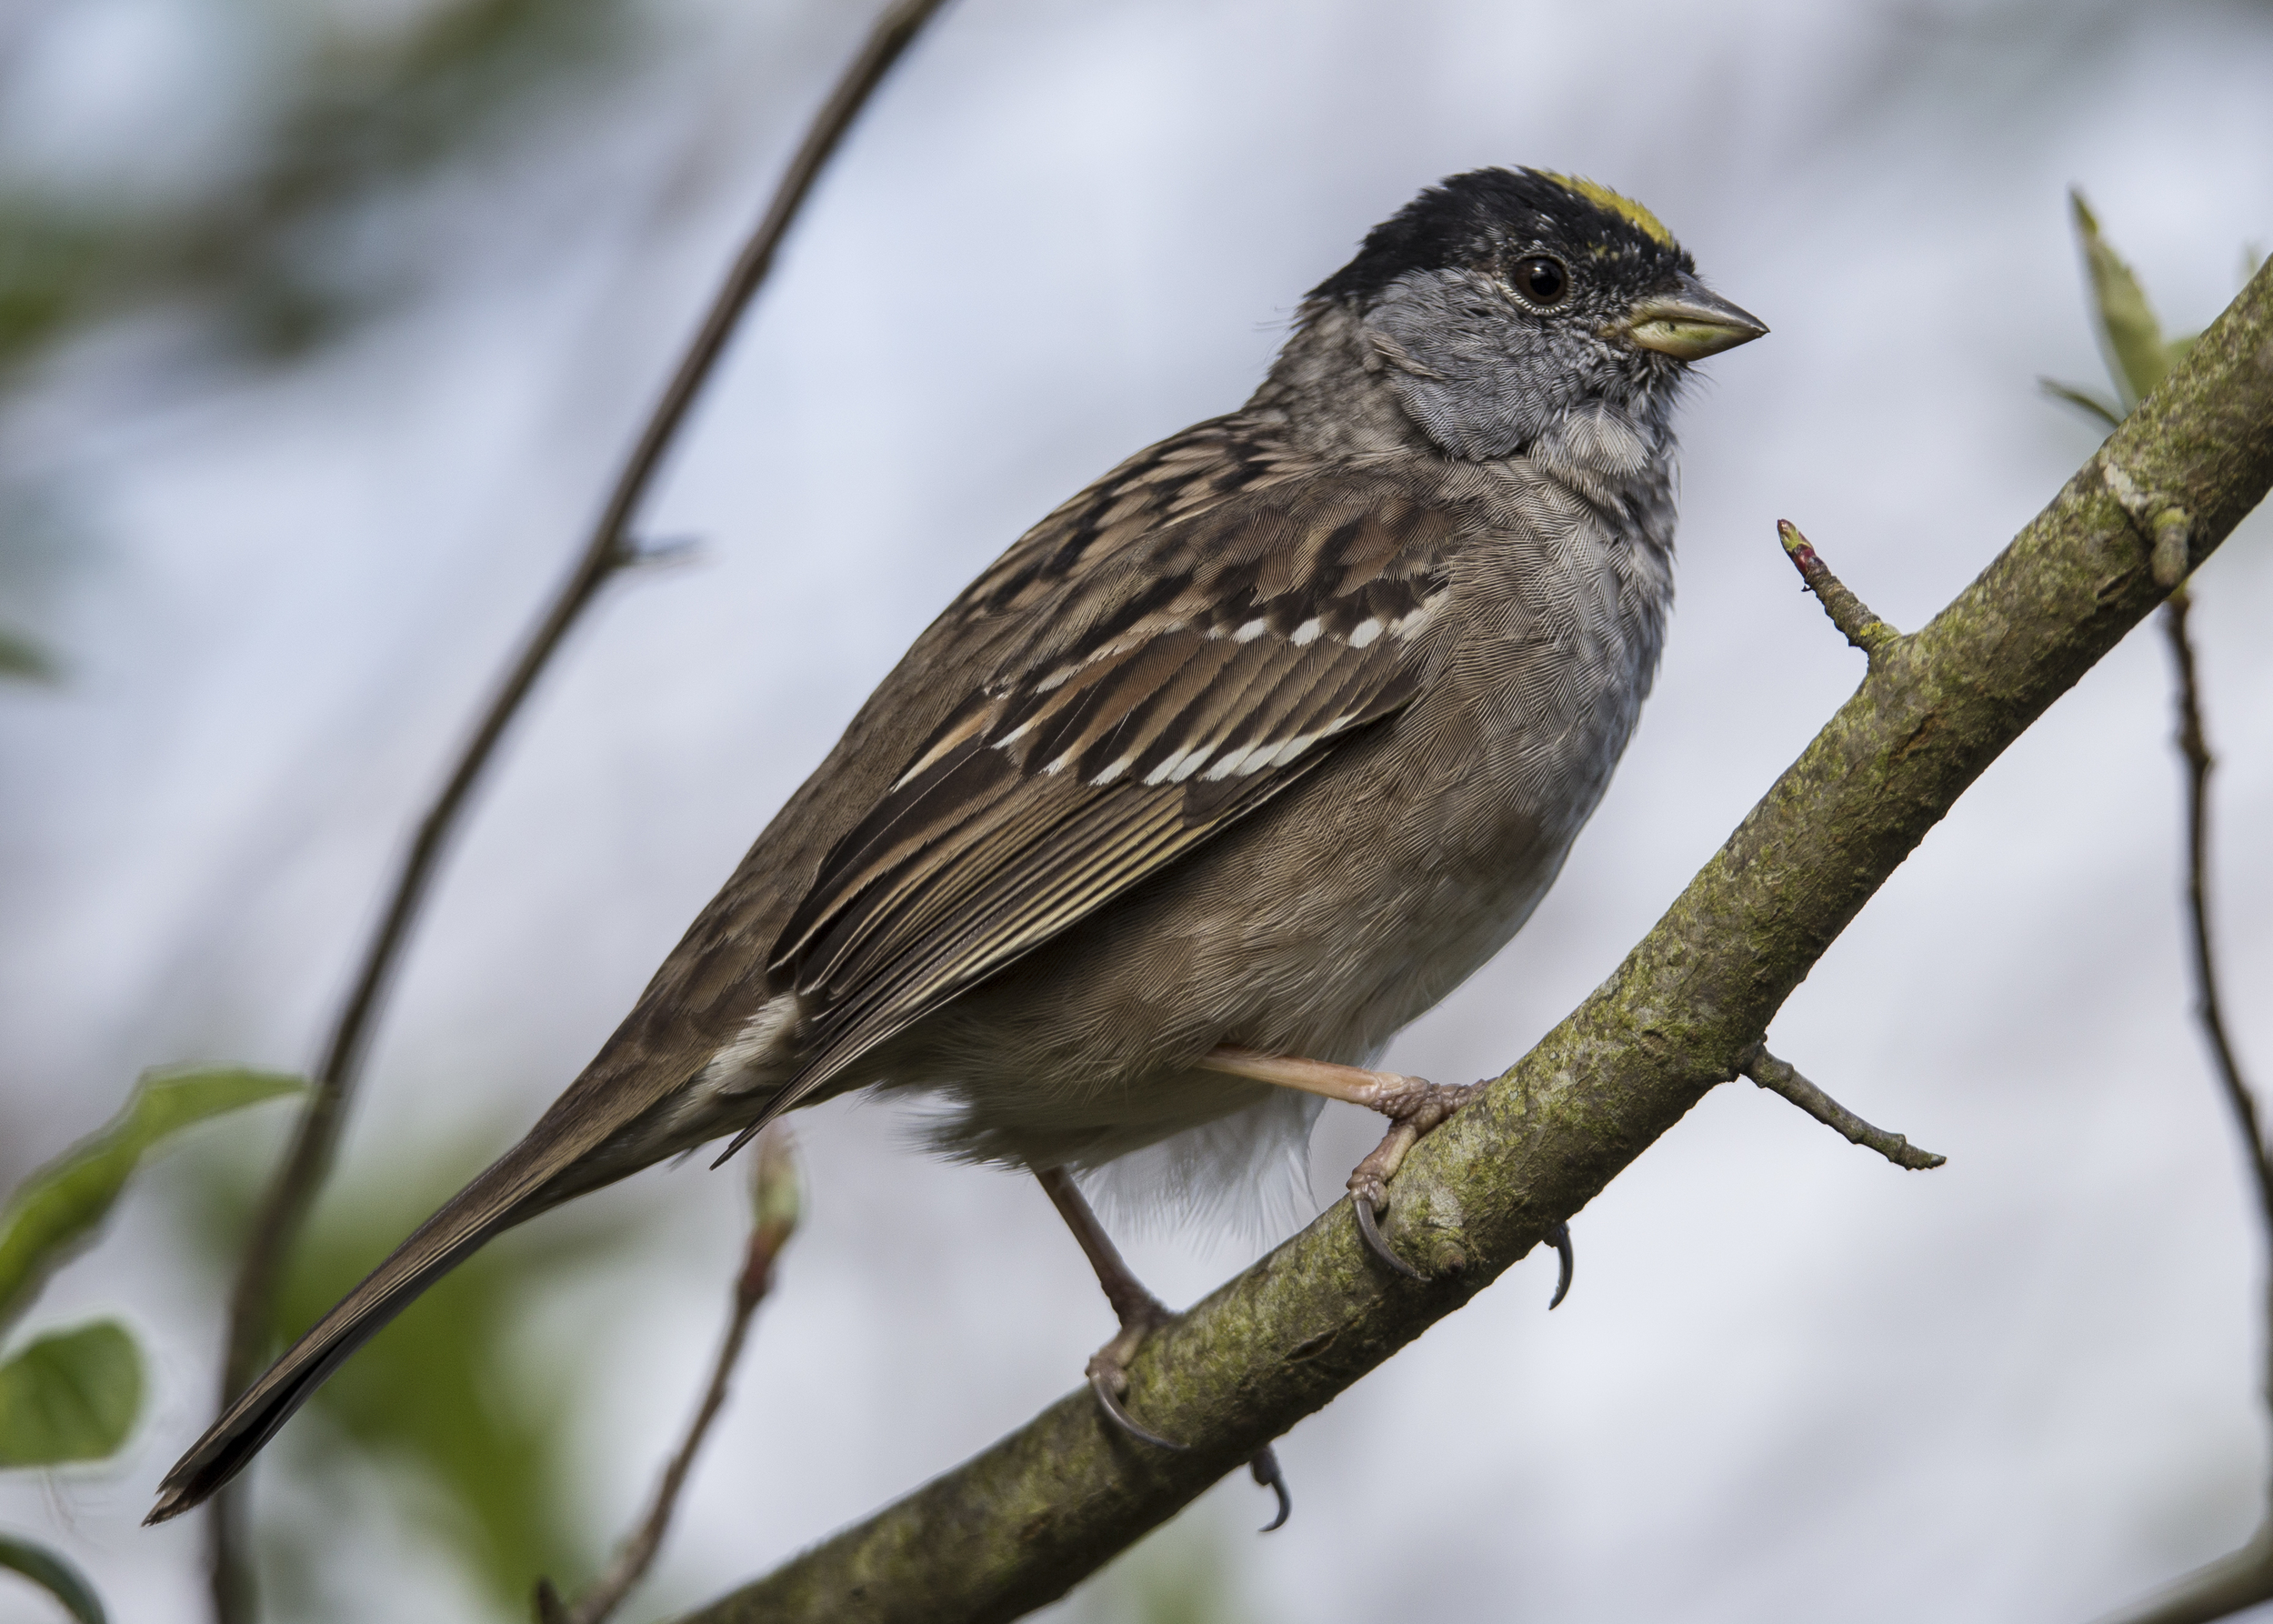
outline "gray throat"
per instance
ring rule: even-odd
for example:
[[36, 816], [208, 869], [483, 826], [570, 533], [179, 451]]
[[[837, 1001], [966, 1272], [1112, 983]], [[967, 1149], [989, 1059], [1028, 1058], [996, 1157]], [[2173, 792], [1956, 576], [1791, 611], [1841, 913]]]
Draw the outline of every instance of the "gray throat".
[[1660, 562], [1669, 563], [1673, 546], [1676, 439], [1670, 425], [1669, 391], [1616, 402], [1603, 397], [1549, 413], [1529, 441], [1505, 456], [1464, 457], [1447, 452], [1416, 415], [1410, 358], [1395, 340], [1346, 302], [1307, 310], [1241, 416], [1298, 452], [1327, 461], [1407, 456], [1492, 468], [1521, 465], [1545, 474], [1617, 519], [1613, 529], [1636, 540]]

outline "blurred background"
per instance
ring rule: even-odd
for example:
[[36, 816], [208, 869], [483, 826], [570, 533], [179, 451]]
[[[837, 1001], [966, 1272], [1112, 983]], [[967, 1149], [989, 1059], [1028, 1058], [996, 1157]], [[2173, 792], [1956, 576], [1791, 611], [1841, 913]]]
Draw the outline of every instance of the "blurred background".
[[[1445, 1081], [1497, 1072], [1600, 981], [1861, 675], [1776, 546], [1788, 516], [1883, 617], [1913, 628], [1966, 583], [2091, 451], [2099, 430], [2038, 393], [2039, 374], [2102, 388], [2064, 196], [2079, 183], [2174, 330], [2206, 325], [2273, 230], [2273, 6], [2231, 3], [1782, 4], [956, 0], [903, 63], [829, 172], [675, 457], [643, 532], [696, 550], [611, 586], [511, 737], [414, 947], [294, 1297], [304, 1318], [537, 1113], [606, 1036], [679, 932], [915, 632], [1025, 525], [1134, 448], [1246, 396], [1301, 295], [1425, 181], [1491, 162], [1586, 173], [1646, 200], [1772, 337], [1711, 364], [1685, 411], [1681, 600], [1657, 694], [1607, 802], [1527, 931], [1387, 1058]], [[870, 10], [801, 0], [6, 0], [0, 7], [0, 1190], [110, 1116], [141, 1068], [193, 1059], [307, 1068], [400, 842], [485, 686], [560, 570], [716, 279]], [[1950, 1157], [1943, 1170], [1904, 1175], [1745, 1083], [1720, 1089], [1577, 1219], [1577, 1286], [1550, 1320], [1553, 1260], [1536, 1258], [1279, 1445], [1297, 1509], [1267, 1540], [1267, 1497], [1237, 1477], [1049, 1614], [1064, 1620], [2088, 1619], [2238, 1543], [2260, 1512], [2263, 1256], [2233, 1135], [2188, 1016], [2168, 658], [2143, 627], [1998, 764], [1850, 928], [1774, 1026], [1775, 1048], [1860, 1113]], [[581, 1584], [633, 1519], [707, 1370], [746, 1218], [739, 1174], [650, 1172], [516, 1234], [371, 1348], [266, 1456], [251, 1494], [273, 1618], [523, 1618], [535, 1572]], [[896, 1108], [842, 1102], [800, 1118], [808, 1214], [637, 1619], [704, 1599], [958, 1461], [1073, 1386], [1110, 1316], [1032, 1180], [926, 1161]], [[151, 1350], [154, 1403], [125, 1453], [102, 1467], [0, 1477], [0, 1523], [71, 1554], [125, 1619], [203, 1617], [198, 1529], [136, 1529], [158, 1473], [208, 1419], [233, 1237], [289, 1113], [272, 1105], [188, 1135], [39, 1304], [33, 1328], [118, 1312]], [[2273, 524], [2257, 515], [2198, 577], [2196, 623], [2218, 772], [2215, 918], [2242, 1058], [2273, 1087]], [[1278, 1237], [1168, 1231], [1129, 1238], [1138, 1269], [1171, 1304], [1196, 1298]], [[1313, 1147], [1323, 1202], [1378, 1126], [1333, 1107]], [[0, 1620], [56, 1617], [45, 1598], [0, 1574]]]

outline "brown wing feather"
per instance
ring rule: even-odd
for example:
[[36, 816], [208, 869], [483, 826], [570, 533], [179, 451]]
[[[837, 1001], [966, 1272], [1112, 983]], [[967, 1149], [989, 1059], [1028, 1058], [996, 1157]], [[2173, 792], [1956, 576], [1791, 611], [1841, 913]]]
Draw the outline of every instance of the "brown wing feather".
[[778, 939], [769, 967], [806, 997], [807, 1061], [784, 1108], [963, 990], [1055, 936], [1316, 769], [1341, 738], [1400, 709], [1418, 689], [1429, 654], [1423, 633], [1448, 584], [1448, 558], [1463, 530], [1449, 507], [1345, 472], [1331, 479], [1295, 479], [1222, 503], [1084, 570], [1080, 549], [1062, 545], [1019, 578], [998, 566], [956, 606], [975, 617], [1008, 612], [1027, 621], [989, 675], [925, 742], [867, 816], [835, 844]]

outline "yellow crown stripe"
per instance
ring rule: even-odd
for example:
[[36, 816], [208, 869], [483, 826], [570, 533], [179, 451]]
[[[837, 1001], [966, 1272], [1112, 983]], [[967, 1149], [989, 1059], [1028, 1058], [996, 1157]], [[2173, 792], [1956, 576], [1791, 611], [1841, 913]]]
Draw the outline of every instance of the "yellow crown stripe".
[[1647, 206], [1593, 180], [1542, 170], [1539, 174], [1565, 188], [1626, 219], [1655, 241], [1667, 247], [1676, 246], [1672, 234]]

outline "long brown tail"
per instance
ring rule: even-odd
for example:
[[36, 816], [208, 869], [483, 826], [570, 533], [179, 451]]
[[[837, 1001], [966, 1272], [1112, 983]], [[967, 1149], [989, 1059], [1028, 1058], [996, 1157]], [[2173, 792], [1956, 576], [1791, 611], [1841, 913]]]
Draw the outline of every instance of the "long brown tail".
[[554, 1180], [561, 1146], [531, 1136], [507, 1152], [441, 1208], [240, 1396], [165, 1477], [145, 1524], [160, 1523], [197, 1506], [235, 1477], [334, 1369], [409, 1305], [422, 1292], [496, 1234], [554, 1205], [560, 1197]]
[[[714, 947], [706, 911], [600, 1054], [521, 1139], [448, 1201], [245, 1390], [166, 1475], [146, 1524], [165, 1521], [200, 1504], [235, 1478], [331, 1373], [429, 1287], [495, 1236], [563, 1202], [783, 1109], [796, 1091], [792, 1068], [774, 1087], [739, 1086], [731, 1091], [688, 1091], [722, 1040], [715, 1028], [737, 1013], [722, 998], [689, 999], [684, 985], [688, 965], [700, 966]], [[731, 886], [712, 910], [734, 898]]]

